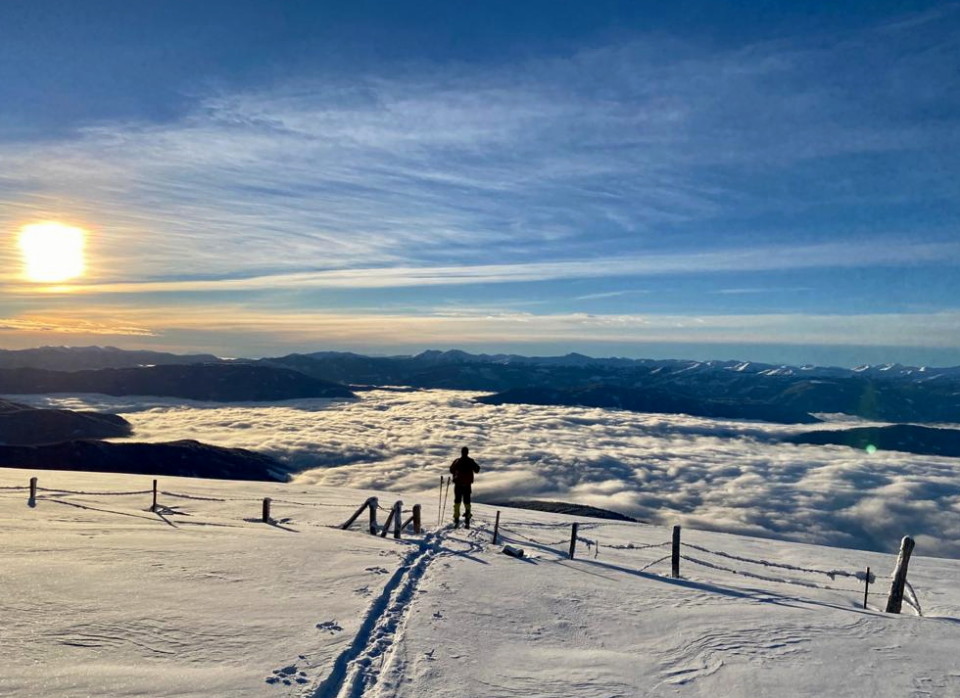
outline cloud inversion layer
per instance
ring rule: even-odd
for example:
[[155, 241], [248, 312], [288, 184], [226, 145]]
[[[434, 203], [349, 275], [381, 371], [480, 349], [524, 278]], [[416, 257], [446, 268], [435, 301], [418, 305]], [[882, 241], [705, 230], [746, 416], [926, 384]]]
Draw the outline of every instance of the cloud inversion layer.
[[771, 437], [809, 428], [702, 419], [676, 415], [646, 415], [612, 410], [516, 405], [491, 406], [474, 403], [475, 393], [447, 391], [396, 392], [373, 391], [354, 402], [314, 400], [265, 405], [236, 406], [85, 396], [78, 398], [16, 398], [20, 400], [117, 410], [133, 423], [137, 440], [193, 438], [218, 445], [251, 448], [282, 459], [304, 472], [296, 477], [300, 483], [432, 493], [461, 445], [468, 445], [483, 469], [474, 488], [478, 501], [515, 497], [565, 500], [617, 510], [649, 521], [829, 545], [893, 551], [903, 535], [913, 535], [924, 555], [960, 557], [960, 467], [957, 460], [889, 452], [870, 455], [843, 447], [822, 447], [772, 443]]

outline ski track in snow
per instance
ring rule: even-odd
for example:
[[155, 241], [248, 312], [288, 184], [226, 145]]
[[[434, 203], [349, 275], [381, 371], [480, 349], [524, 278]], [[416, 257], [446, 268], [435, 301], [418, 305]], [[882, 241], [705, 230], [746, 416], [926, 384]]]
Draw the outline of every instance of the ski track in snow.
[[[370, 605], [358, 631], [350, 645], [337, 657], [329, 674], [315, 687], [303, 694], [308, 698], [357, 698], [378, 694], [377, 685], [381, 674], [401, 636], [410, 605], [431, 562], [445, 554], [443, 544], [443, 531], [428, 534], [404, 555], [399, 566]], [[372, 573], [387, 572], [382, 568], [367, 568]]]

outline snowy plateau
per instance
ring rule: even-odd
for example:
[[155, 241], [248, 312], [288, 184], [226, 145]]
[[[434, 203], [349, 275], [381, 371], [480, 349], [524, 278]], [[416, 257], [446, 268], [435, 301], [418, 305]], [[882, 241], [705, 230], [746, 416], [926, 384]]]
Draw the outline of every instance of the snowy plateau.
[[[685, 529], [680, 579], [670, 577], [669, 528], [501, 508], [500, 542], [492, 543], [494, 509], [476, 504], [473, 529], [436, 528], [437, 498], [332, 487], [167, 478], [160, 483], [157, 512], [152, 512], [149, 477], [52, 471], [41, 473], [37, 500], [29, 507], [27, 485], [31, 471], [0, 471], [0, 581], [3, 591], [1, 695], [8, 696], [401, 696], [405, 697], [566, 696], [960, 696], [960, 562], [921, 556], [912, 559], [909, 577], [914, 595], [900, 616], [882, 612], [894, 556]], [[421, 503], [426, 530], [400, 538], [371, 536], [361, 520], [347, 531], [338, 527], [369, 495], [378, 495], [383, 506], [402, 498], [404, 510]], [[859, 571], [869, 566], [878, 573], [865, 610]], [[580, 523], [576, 556], [567, 556], [573, 521]], [[272, 522], [262, 522], [262, 497], [272, 497]], [[522, 560], [501, 554], [505, 542], [525, 550]]]

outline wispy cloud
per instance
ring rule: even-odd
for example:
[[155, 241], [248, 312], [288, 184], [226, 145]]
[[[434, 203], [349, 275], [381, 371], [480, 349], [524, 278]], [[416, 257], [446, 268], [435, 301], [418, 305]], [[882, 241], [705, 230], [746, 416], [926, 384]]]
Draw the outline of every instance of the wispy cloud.
[[[949, 94], [948, 85], [938, 81], [937, 58], [949, 45], [913, 55], [909, 81], [876, 69], [888, 58], [872, 30], [829, 43], [769, 43], [726, 52], [707, 52], [679, 42], [648, 38], [581, 50], [566, 58], [541, 58], [506, 67], [420, 66], [418, 72], [354, 76], [340, 84], [317, 84], [298, 78], [272, 89], [211, 95], [185, 119], [168, 125], [109, 124], [84, 130], [76, 140], [0, 144], [4, 167], [0, 224], [8, 225], [35, 216], [59, 216], [92, 226], [92, 274], [106, 281], [219, 275], [259, 277], [319, 268], [458, 266], [563, 261], [610, 238], [628, 256], [648, 253], [647, 235], [722, 220], [725, 216], [828, 205], [858, 197], [879, 202], [895, 196], [937, 197], [950, 189], [938, 166], [909, 168], [919, 180], [887, 188], [873, 179], [848, 173], [842, 190], [829, 185], [829, 167], [802, 182], [803, 200], [757, 189], [758, 179], [795, 178], [795, 167], [850, 155], [957, 150], [960, 129], [950, 119], [898, 122], [893, 113], [926, 94]], [[760, 230], [755, 237], [776, 238], [778, 230]], [[909, 25], [883, 31], [917, 31]]]
[[585, 341], [642, 347], [646, 343], [679, 343], [777, 345], [804, 344], [951, 348], [960, 345], [960, 312], [833, 315], [795, 313], [724, 315], [558, 313], [554, 314], [462, 308], [408, 309], [391, 314], [371, 308], [338, 313], [260, 308], [237, 304], [178, 307], [114, 307], [95, 323], [83, 321], [81, 312], [63, 312], [43, 318], [8, 319], [3, 324], [7, 331], [51, 332], [96, 335], [114, 334], [140, 338], [143, 346], [162, 346], [174, 349], [188, 349], [200, 337], [207, 338], [204, 345], [235, 354], [309, 350], [319, 345], [354, 349], [379, 346], [408, 347], [411, 351], [449, 345], [453, 337], [457, 346], [492, 345], [510, 338], [511, 343], [550, 343], [569, 344]]
[[771, 293], [786, 293], [805, 292], [813, 290], [811, 287], [756, 287], [754, 288], [730, 288], [713, 291], [713, 293], [720, 295], [759, 295]]
[[630, 295], [643, 294], [649, 293], [649, 291], [644, 289], [635, 289], [631, 290], [625, 290], [587, 294], [575, 297], [574, 300], [581, 301], [600, 300]]
[[[818, 294], [798, 314], [764, 315], [754, 289], [829, 285], [852, 274], [819, 274], [818, 270], [889, 270], [887, 278], [925, 266], [954, 271], [960, 264], [960, 244], [948, 223], [956, 201], [952, 174], [960, 157], [959, 84], [948, 59], [958, 42], [928, 19], [830, 37], [785, 40], [718, 51], [663, 37], [636, 37], [510, 64], [400, 65], [322, 82], [296, 75], [267, 87], [209, 92], [178, 120], [151, 124], [107, 121], [57, 140], [0, 141], [0, 313], [63, 313], [63, 328], [98, 306], [109, 310], [108, 328], [147, 328], [167, 341], [188, 332], [210, 350], [243, 337], [266, 337], [270, 327], [284, 346], [321, 341], [410, 343], [452, 337], [464, 342], [582, 338], [584, 332], [614, 341], [682, 340], [945, 345], [958, 339], [939, 314], [897, 314], [909, 301], [935, 308], [956, 307], [952, 286], [935, 298], [898, 299], [875, 277], [869, 317], [843, 295]], [[89, 228], [87, 277], [55, 299], [47, 289], [21, 280], [13, 229], [37, 218], [58, 219]], [[677, 301], [675, 315], [581, 315], [572, 310], [609, 311], [610, 287], [654, 286], [644, 279], [681, 276], [678, 286], [713, 273], [740, 313], [722, 319], [701, 312], [717, 303]], [[498, 285], [491, 297], [478, 298], [491, 312], [467, 322], [441, 315], [435, 288]], [[388, 314], [393, 289], [424, 289], [403, 317]], [[894, 208], [938, 214], [877, 225], [875, 211]], [[548, 301], [549, 314], [510, 314], [510, 302]], [[336, 312], [349, 291], [356, 317]], [[789, 282], [770, 281], [777, 272], [791, 272]], [[225, 332], [213, 343], [213, 327]]]
[[[822, 268], [853, 268], [924, 263], [950, 265], [960, 263], [960, 242], [897, 245], [895, 240], [888, 243], [866, 246], [861, 243], [833, 243], [803, 246], [757, 247], [683, 254], [657, 254], [600, 258], [582, 261], [422, 267], [391, 266], [355, 268], [249, 276], [160, 281], [64, 284], [55, 288], [64, 293], [92, 294], [236, 291], [273, 289], [336, 288], [387, 288], [520, 282], [619, 276], [645, 276]], [[9, 293], [37, 293], [36, 284], [21, 283], [4, 288]]]
[[18, 334], [39, 335], [55, 335], [59, 334], [76, 335], [109, 335], [133, 337], [154, 337], [156, 333], [146, 328], [132, 325], [113, 324], [55, 317], [22, 317], [18, 318], [0, 318], [0, 336], [7, 332], [14, 332]]

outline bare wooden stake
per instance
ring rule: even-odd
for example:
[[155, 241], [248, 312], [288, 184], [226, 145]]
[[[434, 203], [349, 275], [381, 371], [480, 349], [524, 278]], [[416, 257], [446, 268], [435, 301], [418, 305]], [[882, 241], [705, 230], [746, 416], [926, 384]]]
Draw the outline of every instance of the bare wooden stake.
[[262, 521], [265, 523], [270, 523], [271, 519], [271, 498], [267, 497], [263, 499], [262, 508]]
[[402, 501], [398, 500], [394, 505], [394, 539], [401, 539], [402, 509]]
[[870, 568], [869, 565], [866, 569], [865, 582], [865, 587], [863, 604], [863, 608], [866, 609], [867, 607], [868, 593], [870, 582]]
[[416, 504], [413, 508], [413, 519], [414, 533], [419, 535], [422, 531], [421, 508], [421, 504]]
[[37, 477], [30, 477], [30, 493], [28, 503], [29, 507], [36, 507], [36, 499], [38, 479]]
[[501, 512], [497, 510], [496, 514], [494, 531], [493, 532], [493, 537], [492, 541], [495, 546], [498, 542], [498, 535], [500, 516]]
[[569, 552], [569, 558], [574, 559], [576, 543], [578, 528], [578, 523], [573, 523], [571, 531], [571, 538]]
[[369, 509], [369, 530], [372, 535], [376, 535], [377, 531], [377, 510], [379, 505], [377, 497], [372, 497], [367, 500], [367, 505]]
[[154, 478], [152, 485], [152, 500], [151, 511], [156, 512], [158, 505], [158, 481]]
[[910, 557], [915, 546], [914, 540], [909, 537], [902, 537], [901, 544], [886, 607], [886, 612], [897, 614], [901, 612], [904, 591]]
[[380, 535], [383, 538], [385, 538], [394, 520], [398, 513], [396, 506], [395, 506], [390, 509], [390, 512]]
[[376, 532], [376, 497], [372, 497], [367, 499], [345, 523], [340, 527], [345, 530], [348, 529], [366, 508], [370, 510], [371, 528], [371, 534]]
[[680, 578], [680, 555], [681, 533], [681, 525], [675, 525], [673, 529], [672, 546], [672, 578]]

